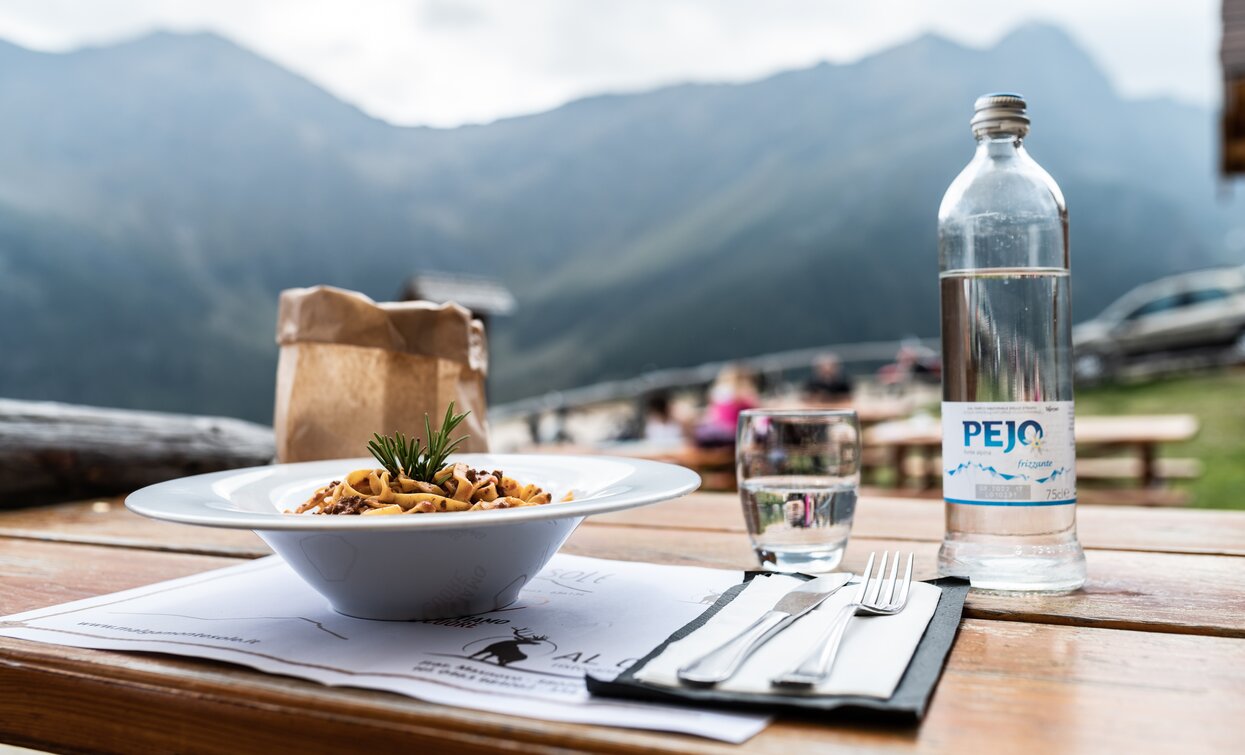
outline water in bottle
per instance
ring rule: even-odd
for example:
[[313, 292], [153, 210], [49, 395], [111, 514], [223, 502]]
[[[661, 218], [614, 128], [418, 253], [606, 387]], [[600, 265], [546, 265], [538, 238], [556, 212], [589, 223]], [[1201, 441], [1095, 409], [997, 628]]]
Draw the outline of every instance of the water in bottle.
[[943, 480], [947, 530], [939, 556], [940, 573], [970, 578], [974, 588], [1010, 591], [1070, 591], [1083, 585], [1087, 568], [1075, 527], [1076, 490], [1070, 304], [1070, 264], [1066, 205], [1056, 182], [1026, 153], [1023, 143], [1031, 125], [1022, 96], [991, 93], [978, 99], [971, 127], [978, 144], [975, 156], [946, 191], [939, 212], [939, 237], [943, 373]]

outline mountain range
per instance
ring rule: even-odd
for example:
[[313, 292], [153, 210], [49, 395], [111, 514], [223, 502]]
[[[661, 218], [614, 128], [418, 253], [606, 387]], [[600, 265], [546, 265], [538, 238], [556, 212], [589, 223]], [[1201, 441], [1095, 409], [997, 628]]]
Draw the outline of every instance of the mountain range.
[[1243, 224], [1245, 202], [1222, 197], [1214, 170], [1216, 112], [1167, 100], [1125, 100], [1086, 52], [1055, 26], [1025, 26], [984, 50], [927, 35], [847, 65], [822, 64], [742, 84], [683, 84], [644, 93], [588, 97], [545, 113], [450, 129], [393, 126], [359, 111], [295, 74], [217, 35], [158, 33], [120, 44], [49, 55], [0, 42], [0, 285], [1, 396], [270, 418], [276, 350], [273, 341], [276, 293], [285, 287], [329, 283], [392, 299], [410, 273], [433, 270], [484, 275], [505, 281], [519, 301], [515, 315], [497, 321], [491, 335], [493, 400], [504, 400], [652, 369], [824, 344], [938, 334], [935, 214], [943, 191], [974, 151], [967, 123], [975, 96], [987, 91], [1021, 91], [1031, 104], [1030, 152], [1060, 182], [1071, 211], [1074, 312], [1083, 320], [1133, 285], [1170, 272], [1230, 262], [1224, 235]]

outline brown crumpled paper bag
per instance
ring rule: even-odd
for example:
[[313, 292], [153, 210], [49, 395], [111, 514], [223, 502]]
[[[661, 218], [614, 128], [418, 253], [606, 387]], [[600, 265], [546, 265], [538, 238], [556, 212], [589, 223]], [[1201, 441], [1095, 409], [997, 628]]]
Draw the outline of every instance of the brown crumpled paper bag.
[[374, 433], [385, 435], [399, 431], [425, 440], [424, 417], [427, 412], [436, 430], [451, 399], [457, 412], [472, 412], [457, 430], [470, 436], [459, 451], [487, 451], [486, 397], [487, 349], [483, 325], [456, 303], [439, 305], [428, 302], [377, 303], [359, 293], [322, 286], [283, 291], [280, 298], [276, 339], [280, 345], [274, 423], [278, 460], [284, 462], [368, 456], [366, 445]]

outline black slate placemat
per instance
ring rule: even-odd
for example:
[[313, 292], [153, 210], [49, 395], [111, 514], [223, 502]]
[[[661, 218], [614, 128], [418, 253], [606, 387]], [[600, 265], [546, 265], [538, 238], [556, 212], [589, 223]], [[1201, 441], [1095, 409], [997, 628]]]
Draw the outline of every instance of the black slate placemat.
[[724, 691], [711, 687], [664, 687], [643, 682], [635, 678], [636, 672], [662, 653], [670, 643], [680, 640], [699, 628], [743, 591], [747, 583], [759, 573], [749, 573], [744, 582], [726, 591], [708, 610], [674, 633], [656, 648], [613, 680], [603, 680], [589, 674], [585, 682], [592, 695], [669, 703], [682, 703], [758, 711], [805, 714], [833, 712], [844, 718], [881, 718], [893, 723], [917, 724], [924, 716], [956, 635], [969, 585], [966, 580], [949, 577], [928, 581], [942, 589], [938, 605], [892, 698], [884, 699], [846, 695], [834, 696], [813, 696], [776, 693], [765, 694]]

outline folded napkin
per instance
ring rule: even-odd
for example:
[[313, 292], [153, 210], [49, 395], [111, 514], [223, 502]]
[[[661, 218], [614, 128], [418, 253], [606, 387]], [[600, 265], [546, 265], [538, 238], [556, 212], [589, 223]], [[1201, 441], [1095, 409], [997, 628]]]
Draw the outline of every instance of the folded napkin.
[[[784, 691], [810, 695], [854, 695], [887, 699], [893, 694], [938, 604], [941, 589], [928, 583], [913, 583], [906, 609], [893, 616], [857, 617], [851, 620], [829, 679], [811, 690], [789, 689]], [[638, 680], [659, 685], [678, 686], [677, 669], [732, 638], [767, 611], [787, 592], [802, 584], [802, 579], [776, 575], [752, 580], [742, 594], [686, 638], [673, 643], [635, 675]], [[739, 692], [770, 693], [770, 679], [797, 665], [814, 646], [842, 608], [851, 602], [860, 588], [855, 582], [837, 591], [817, 609], [798, 620], [758, 649], [730, 680], [716, 685], [719, 689]]]
[[856, 584], [845, 586], [815, 611], [798, 620], [756, 652], [730, 681], [710, 687], [684, 685], [677, 680], [677, 668], [719, 645], [772, 607], [779, 597], [804, 579], [800, 576], [761, 574], [725, 592], [715, 604], [613, 680], [588, 674], [588, 688], [593, 695], [700, 705], [715, 704], [738, 709], [799, 712], [836, 710], [914, 723], [923, 717], [955, 637], [969, 585], [964, 579], [946, 578], [912, 585], [908, 607], [895, 617], [853, 617], [828, 681], [812, 690], [770, 686], [770, 679], [798, 663], [859, 588]]

